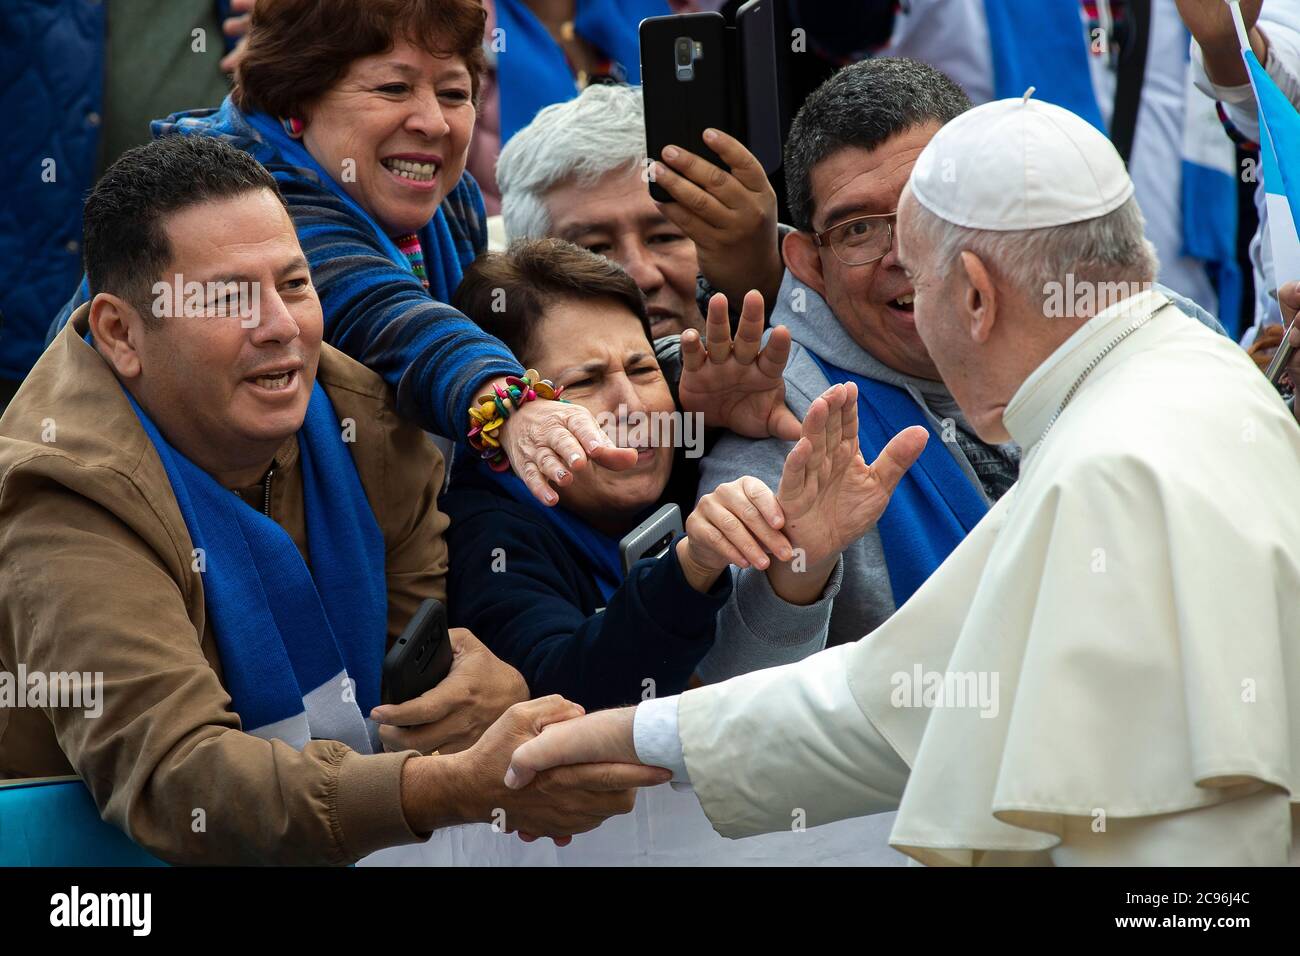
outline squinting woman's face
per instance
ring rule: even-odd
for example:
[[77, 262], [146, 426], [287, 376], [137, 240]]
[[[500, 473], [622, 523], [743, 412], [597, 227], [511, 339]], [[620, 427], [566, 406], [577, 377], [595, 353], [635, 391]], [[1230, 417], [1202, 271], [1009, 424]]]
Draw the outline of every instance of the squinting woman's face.
[[574, 473], [573, 483], [559, 490], [560, 503], [598, 529], [618, 536], [630, 530], [638, 514], [661, 498], [672, 472], [673, 448], [651, 446], [662, 415], [674, 413], [675, 404], [640, 321], [624, 306], [611, 299], [558, 300], [549, 305], [532, 341], [524, 363], [565, 388], [563, 398], [587, 408], [602, 426], [624, 421], [628, 447], [638, 447], [638, 459], [632, 468], [616, 472], [589, 461], [588, 467]]
[[418, 231], [434, 216], [440, 203], [463, 175], [476, 115], [469, 70], [461, 56], [437, 56], [402, 40], [391, 51], [354, 60], [342, 78], [307, 112], [303, 142], [310, 154], [379, 225], [391, 234]]

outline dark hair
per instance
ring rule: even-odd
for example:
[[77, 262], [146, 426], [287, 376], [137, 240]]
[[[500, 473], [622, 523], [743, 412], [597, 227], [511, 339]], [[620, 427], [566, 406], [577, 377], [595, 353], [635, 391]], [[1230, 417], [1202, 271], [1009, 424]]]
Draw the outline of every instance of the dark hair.
[[842, 68], [820, 85], [806, 100], [794, 119], [787, 141], [784, 158], [788, 204], [795, 227], [810, 232], [816, 204], [810, 188], [813, 167], [843, 147], [875, 149], [894, 136], [930, 122], [944, 124], [973, 106], [967, 94], [945, 74], [921, 62], [903, 58], [884, 57], [865, 60]]
[[151, 324], [156, 321], [149, 304], [153, 287], [172, 258], [172, 250], [164, 227], [167, 215], [200, 203], [228, 198], [256, 190], [267, 189], [284, 202], [273, 176], [250, 155], [210, 136], [173, 134], [126, 151], [107, 170], [89, 194], [83, 209], [84, 254], [91, 296], [104, 291], [125, 298]]
[[564, 240], [553, 238], [516, 241], [504, 252], [478, 256], [466, 273], [453, 298], [453, 304], [483, 329], [501, 340], [521, 362], [526, 362], [533, 337], [547, 307], [557, 300], [609, 298], [626, 307], [640, 322], [650, 345], [654, 344], [643, 295], [632, 278], [616, 263]]
[[234, 102], [242, 109], [261, 111], [280, 118], [299, 117], [338, 81], [354, 60], [390, 51], [401, 38], [436, 56], [461, 56], [470, 72], [473, 98], [476, 104], [486, 59], [482, 46], [487, 13], [479, 0], [262, 0], [254, 7], [247, 45], [237, 68]]

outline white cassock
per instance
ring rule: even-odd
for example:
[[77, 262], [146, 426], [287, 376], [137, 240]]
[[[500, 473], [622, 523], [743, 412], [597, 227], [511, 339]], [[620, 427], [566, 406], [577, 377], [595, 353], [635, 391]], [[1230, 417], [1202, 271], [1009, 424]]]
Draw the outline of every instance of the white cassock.
[[[1300, 782], [1300, 427], [1240, 348], [1182, 315], [1156, 292], [1142, 292], [1092, 318], [1025, 381], [1005, 410], [1004, 424], [1024, 450], [1020, 480], [896, 614], [868, 637], [789, 665], [640, 705], [634, 722], [638, 755], [687, 779], [717, 831], [733, 838], [899, 808], [890, 844], [926, 864], [1280, 864], [1293, 861], [1293, 809]], [[932, 674], [949, 685], [935, 700], [915, 690], [916, 678], [933, 690]]]

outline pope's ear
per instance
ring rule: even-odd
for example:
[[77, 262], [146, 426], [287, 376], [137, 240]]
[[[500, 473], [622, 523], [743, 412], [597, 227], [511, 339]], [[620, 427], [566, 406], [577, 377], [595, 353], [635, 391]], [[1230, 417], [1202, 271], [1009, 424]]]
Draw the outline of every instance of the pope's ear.
[[782, 244], [782, 252], [787, 266], [796, 279], [813, 289], [821, 298], [826, 299], [826, 289], [820, 254], [811, 234], [799, 230], [787, 234]]
[[980, 258], [972, 251], [962, 251], [960, 260], [966, 279], [962, 292], [965, 315], [964, 319], [969, 325], [970, 336], [975, 343], [982, 344], [988, 340], [997, 317], [997, 294], [992, 277]]
[[137, 343], [143, 327], [143, 320], [136, 310], [123, 299], [110, 293], [98, 293], [91, 302], [89, 317], [89, 327], [99, 352], [114, 368], [121, 378], [135, 378], [141, 373], [141, 363]]

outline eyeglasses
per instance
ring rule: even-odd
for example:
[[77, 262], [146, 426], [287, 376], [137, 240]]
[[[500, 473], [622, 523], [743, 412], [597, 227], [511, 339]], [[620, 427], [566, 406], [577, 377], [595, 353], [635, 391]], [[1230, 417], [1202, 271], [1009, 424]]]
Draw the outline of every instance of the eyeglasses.
[[883, 258], [893, 246], [892, 223], [896, 216], [896, 211], [888, 213], [856, 217], [829, 227], [825, 230], [813, 233], [814, 242], [820, 247], [829, 246], [833, 254], [843, 263], [850, 266], [865, 265]]

